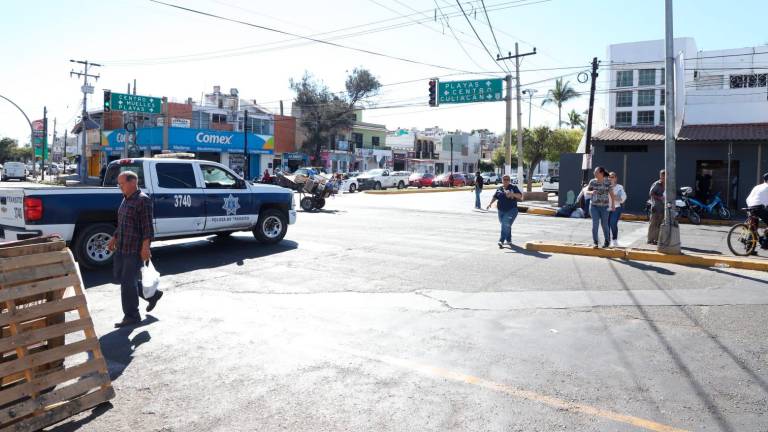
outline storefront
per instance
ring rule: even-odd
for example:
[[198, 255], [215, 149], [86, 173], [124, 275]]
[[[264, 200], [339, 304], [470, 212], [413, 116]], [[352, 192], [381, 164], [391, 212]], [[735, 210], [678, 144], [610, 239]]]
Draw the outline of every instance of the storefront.
[[293, 172], [297, 169], [301, 167], [309, 165], [309, 159], [307, 155], [303, 153], [294, 152], [296, 153], [283, 153], [281, 159], [281, 163], [280, 167], [282, 171]]
[[[243, 132], [235, 132], [185, 128], [176, 128], [170, 127], [168, 134], [168, 152], [184, 152], [195, 153], [195, 158], [223, 163], [238, 172], [242, 172], [244, 167], [244, 154], [245, 138]], [[270, 166], [274, 152], [274, 140], [272, 136], [254, 134], [250, 133], [247, 140], [247, 152], [249, 160], [249, 178], [260, 177], [262, 171]], [[125, 145], [126, 131], [122, 129], [102, 131], [102, 143], [101, 150], [106, 160], [121, 157]], [[153, 155], [162, 151], [162, 140], [163, 128], [157, 126], [151, 128], [139, 128], [136, 132], [136, 140], [138, 148], [145, 152], [149, 150]]]

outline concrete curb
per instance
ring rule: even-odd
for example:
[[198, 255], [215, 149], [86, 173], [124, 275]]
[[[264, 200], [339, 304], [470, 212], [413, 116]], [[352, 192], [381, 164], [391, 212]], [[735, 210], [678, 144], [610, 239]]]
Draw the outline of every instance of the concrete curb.
[[525, 249], [533, 251], [546, 252], [620, 259], [639, 261], [657, 262], [690, 266], [708, 267], [725, 266], [733, 268], [763, 271], [768, 272], [768, 260], [761, 260], [752, 258], [723, 256], [708, 254], [696, 254], [692, 253], [680, 255], [670, 255], [648, 250], [616, 248], [603, 248], [595, 249], [588, 245], [571, 243], [535, 241], [536, 242], [526, 242]]
[[[737, 220], [728, 220], [706, 219], [702, 219], [700, 225], [721, 226], [731, 226], [740, 222]], [[630, 221], [647, 222], [648, 218], [644, 215], [628, 214], [621, 214], [621, 221]], [[681, 218], [680, 221], [682, 223], [690, 224], [690, 221], [686, 218]]]

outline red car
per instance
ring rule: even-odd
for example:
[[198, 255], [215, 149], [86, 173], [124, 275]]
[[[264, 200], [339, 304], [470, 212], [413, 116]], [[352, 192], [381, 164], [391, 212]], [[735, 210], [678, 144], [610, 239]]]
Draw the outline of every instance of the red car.
[[466, 180], [461, 173], [453, 173], [453, 174], [448, 173], [444, 173], [435, 178], [432, 182], [432, 186], [449, 186], [449, 181], [451, 174], [452, 176], [452, 183], [450, 186], [457, 187], [461, 187], [466, 185]]
[[435, 178], [434, 174], [426, 173], [413, 173], [409, 178], [409, 185], [418, 188], [431, 186], [434, 178]]

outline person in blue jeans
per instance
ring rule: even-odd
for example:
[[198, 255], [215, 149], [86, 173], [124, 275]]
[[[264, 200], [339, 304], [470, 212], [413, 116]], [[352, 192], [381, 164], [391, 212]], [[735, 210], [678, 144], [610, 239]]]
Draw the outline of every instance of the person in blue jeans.
[[517, 201], [523, 198], [521, 191], [515, 186], [511, 184], [510, 175], [504, 175], [502, 179], [502, 184], [495, 192], [491, 200], [486, 209], [489, 209], [497, 201], [498, 216], [501, 227], [500, 238], [498, 242], [499, 249], [503, 247], [505, 243], [512, 246], [511, 235], [511, 227], [518, 214]]
[[598, 229], [601, 224], [604, 236], [603, 248], [610, 248], [609, 211], [614, 210], [614, 206], [617, 201], [614, 191], [612, 182], [608, 177], [607, 171], [602, 167], [597, 167], [594, 171], [594, 177], [588, 184], [586, 189], [592, 193], [590, 204], [590, 213], [592, 220], [592, 225], [593, 247], [597, 249], [599, 244]]
[[483, 185], [484, 181], [479, 170], [475, 174], [475, 183], [474, 187], [475, 199], [475, 209], [481, 209], [481, 203], [480, 196], [483, 189]]
[[616, 172], [610, 172], [609, 178], [613, 186], [613, 191], [617, 200], [612, 202], [614, 209], [609, 214], [609, 223], [611, 234], [611, 240], [610, 247], [618, 247], [618, 225], [622, 212], [623, 205], [627, 198], [626, 193], [622, 185], [618, 183], [618, 178]]

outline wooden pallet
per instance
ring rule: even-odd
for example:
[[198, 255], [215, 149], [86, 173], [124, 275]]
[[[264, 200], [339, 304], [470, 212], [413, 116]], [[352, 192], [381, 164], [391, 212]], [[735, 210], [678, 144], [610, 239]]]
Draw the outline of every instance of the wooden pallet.
[[40, 238], [0, 245], [0, 432], [13, 431], [35, 431], [114, 398], [114, 392], [88, 309], [78, 268], [64, 242], [56, 238]]

